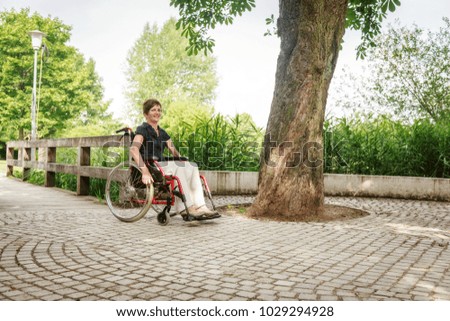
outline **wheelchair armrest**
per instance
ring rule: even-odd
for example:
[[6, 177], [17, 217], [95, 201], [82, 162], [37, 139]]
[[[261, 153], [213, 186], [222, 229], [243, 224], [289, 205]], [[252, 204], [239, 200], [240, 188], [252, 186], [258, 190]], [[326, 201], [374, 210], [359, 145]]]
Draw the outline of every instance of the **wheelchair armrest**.
[[152, 156], [152, 157], [145, 160], [145, 162], [148, 164], [146, 165], [153, 164], [159, 162], [159, 158], [155, 156]]
[[165, 157], [165, 160], [168, 161], [187, 161], [190, 160], [186, 157], [180, 156], [181, 157], [176, 157], [170, 156], [172, 157]]

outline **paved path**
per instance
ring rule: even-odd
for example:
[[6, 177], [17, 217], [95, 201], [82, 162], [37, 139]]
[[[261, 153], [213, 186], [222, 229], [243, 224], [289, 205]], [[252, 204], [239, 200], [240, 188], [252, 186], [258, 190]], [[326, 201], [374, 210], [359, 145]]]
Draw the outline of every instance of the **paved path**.
[[[328, 203], [340, 204], [367, 209], [371, 215], [355, 220], [326, 223], [294, 223], [264, 222], [229, 216], [203, 223], [184, 223], [178, 216], [166, 227], [159, 226], [153, 217], [129, 224], [120, 222], [111, 215], [107, 207], [85, 197], [76, 197], [66, 192], [36, 186], [0, 177], [0, 300], [345, 300], [450, 300], [450, 203], [358, 198], [326, 198]], [[221, 203], [247, 202], [252, 199], [234, 198], [220, 198]]]

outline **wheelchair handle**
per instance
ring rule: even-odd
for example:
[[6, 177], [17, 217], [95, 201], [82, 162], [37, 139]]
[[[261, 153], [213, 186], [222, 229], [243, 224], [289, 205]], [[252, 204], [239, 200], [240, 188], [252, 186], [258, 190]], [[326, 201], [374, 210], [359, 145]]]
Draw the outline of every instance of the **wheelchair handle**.
[[123, 127], [125, 128], [122, 128], [116, 131], [116, 133], [124, 132], [128, 134], [130, 134], [132, 131], [132, 129], [128, 127]]

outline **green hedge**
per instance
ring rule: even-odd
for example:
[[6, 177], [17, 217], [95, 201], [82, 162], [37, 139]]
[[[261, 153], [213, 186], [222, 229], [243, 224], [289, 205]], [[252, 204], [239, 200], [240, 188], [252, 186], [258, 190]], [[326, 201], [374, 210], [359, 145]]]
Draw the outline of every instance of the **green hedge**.
[[449, 178], [450, 174], [450, 124], [445, 121], [435, 123], [429, 120], [417, 120], [409, 124], [396, 121], [384, 116], [374, 117], [369, 116], [365, 119], [342, 119], [326, 122], [324, 128], [324, 149], [325, 173], [340, 173], [401, 176], [415, 176]]

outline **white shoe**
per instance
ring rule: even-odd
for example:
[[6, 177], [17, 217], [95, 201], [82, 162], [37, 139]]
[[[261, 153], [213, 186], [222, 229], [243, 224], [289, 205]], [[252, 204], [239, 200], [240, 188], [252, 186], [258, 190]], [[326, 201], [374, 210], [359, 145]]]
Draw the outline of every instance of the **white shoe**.
[[197, 211], [201, 214], [208, 215], [206, 216], [215, 214], [216, 213], [212, 211], [205, 205], [203, 205], [199, 207], [195, 210]]
[[[189, 214], [193, 215], [194, 216], [200, 216], [204, 215], [207, 216], [214, 215], [217, 213], [215, 212], [210, 210], [206, 205], [203, 205], [199, 207], [195, 206], [191, 206], [188, 208]], [[186, 212], [185, 210], [181, 212], [181, 214], [185, 214]]]

